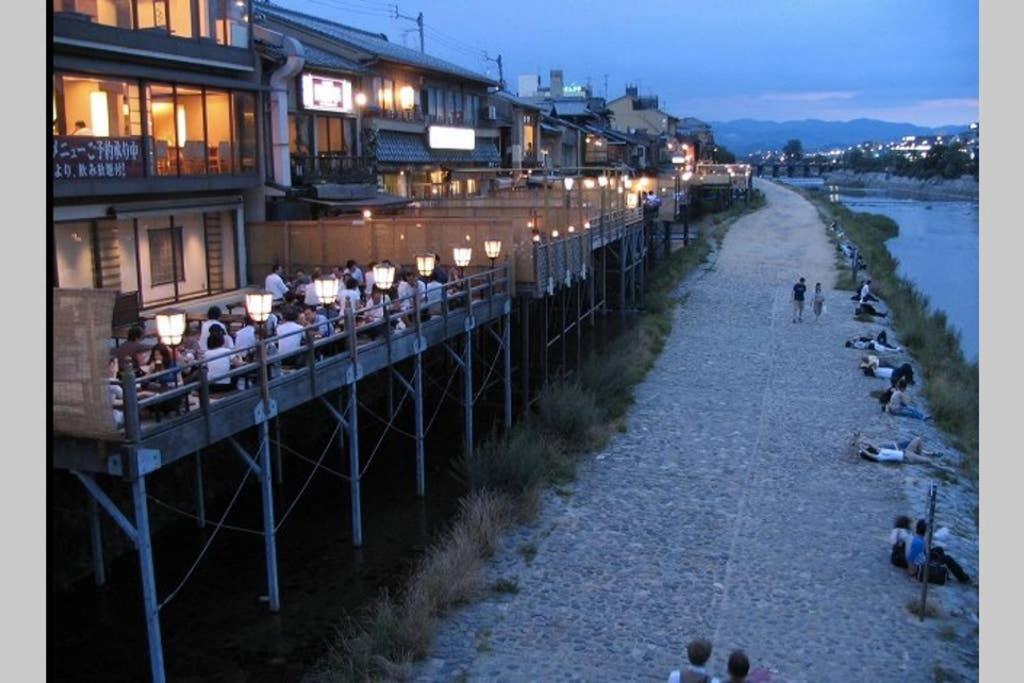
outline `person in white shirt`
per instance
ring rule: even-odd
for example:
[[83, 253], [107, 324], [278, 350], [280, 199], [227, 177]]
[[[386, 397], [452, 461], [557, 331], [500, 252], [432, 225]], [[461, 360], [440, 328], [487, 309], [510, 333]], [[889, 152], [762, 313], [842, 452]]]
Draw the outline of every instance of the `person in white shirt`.
[[224, 343], [227, 336], [218, 329], [212, 331], [207, 340], [207, 350], [204, 357], [207, 367], [207, 376], [210, 390], [213, 394], [234, 390], [234, 380], [227, 375], [231, 369], [231, 349], [227, 348]]
[[[303, 327], [298, 321], [299, 313], [294, 306], [289, 305], [283, 309], [282, 314], [285, 321], [278, 326], [276, 334], [278, 338], [278, 354], [284, 354], [296, 351], [300, 348], [304, 339]], [[284, 361], [285, 364], [295, 364], [302, 361], [297, 355]]]
[[429, 314], [433, 316], [441, 314], [443, 293], [444, 289], [442, 284], [438, 281], [434, 275], [432, 274], [425, 286], [425, 295]]
[[200, 330], [200, 336], [199, 343], [201, 348], [206, 349], [211, 328], [218, 327], [224, 332], [224, 346], [229, 349], [234, 348], [234, 343], [225, 324], [220, 321], [222, 313], [218, 306], [212, 306], [208, 309], [207, 316], [207, 320], [202, 323]]
[[246, 325], [237, 332], [235, 336], [235, 349], [237, 352], [233, 358], [234, 363], [239, 364], [252, 361], [256, 356], [255, 349], [259, 338], [257, 325], [247, 315], [246, 320]]
[[312, 283], [306, 285], [303, 303], [307, 306], [319, 306], [320, 302], [316, 290], [315, 281], [323, 278], [320, 269], [313, 269], [312, 278]]
[[376, 262], [371, 262], [363, 274], [363, 277], [365, 285], [364, 292], [368, 298], [375, 288], [375, 277], [373, 272], [373, 268], [376, 264]]
[[403, 273], [403, 278], [398, 284], [398, 294], [401, 311], [409, 311], [414, 307], [413, 294], [417, 293], [421, 304], [425, 303], [426, 290], [426, 286], [417, 276], [415, 272], [408, 270]]
[[288, 292], [288, 288], [282, 277], [283, 269], [279, 264], [275, 264], [271, 273], [266, 276], [264, 290], [272, 294], [272, 298], [276, 302], [283, 300], [284, 296]]
[[337, 300], [343, 318], [347, 309], [351, 309], [355, 313], [361, 306], [362, 302], [362, 298], [358, 288], [358, 284], [356, 280], [350, 276], [344, 282], [345, 288], [338, 291]]
[[364, 274], [363, 271], [355, 260], [349, 259], [346, 265], [346, 269], [349, 273], [350, 276], [356, 280], [359, 287], [365, 286]]

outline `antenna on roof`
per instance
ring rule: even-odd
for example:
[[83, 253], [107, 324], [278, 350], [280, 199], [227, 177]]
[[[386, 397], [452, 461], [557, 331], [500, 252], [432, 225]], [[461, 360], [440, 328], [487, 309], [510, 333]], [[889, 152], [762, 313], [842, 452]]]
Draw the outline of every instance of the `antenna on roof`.
[[490, 58], [486, 50], [484, 53], [484, 60], [496, 62], [499, 72], [499, 91], [505, 91], [505, 82], [503, 74], [503, 66], [501, 53], [495, 58]]
[[415, 22], [417, 24], [419, 36], [421, 53], [425, 52], [424, 43], [424, 26], [423, 13], [419, 12], [417, 17], [406, 16], [399, 13], [399, 9], [397, 4], [393, 4], [394, 14], [394, 19], [403, 19]]

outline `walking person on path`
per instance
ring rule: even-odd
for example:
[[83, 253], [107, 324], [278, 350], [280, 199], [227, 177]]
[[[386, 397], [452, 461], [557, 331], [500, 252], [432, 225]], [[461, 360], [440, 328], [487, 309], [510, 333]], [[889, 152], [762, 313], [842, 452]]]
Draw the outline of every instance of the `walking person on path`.
[[804, 308], [806, 287], [805, 278], [801, 277], [798, 282], [793, 288], [793, 322], [802, 322], [802, 316]]
[[821, 282], [815, 284], [814, 296], [812, 302], [813, 310], [816, 322], [817, 322], [824, 309], [825, 298], [821, 286]]

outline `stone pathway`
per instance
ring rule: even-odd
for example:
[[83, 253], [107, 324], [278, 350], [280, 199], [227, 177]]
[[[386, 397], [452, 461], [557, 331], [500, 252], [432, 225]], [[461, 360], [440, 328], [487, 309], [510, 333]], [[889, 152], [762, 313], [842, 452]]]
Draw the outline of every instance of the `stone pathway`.
[[[518, 583], [518, 594], [491, 595], [443, 620], [432, 657], [415, 669], [416, 680], [555, 681], [663, 680], [681, 661], [685, 641], [701, 635], [713, 640], [712, 671], [722, 673], [730, 649], [743, 648], [756, 666], [770, 669], [774, 681], [932, 681], [937, 661], [977, 679], [976, 639], [953, 645], [935, 635], [949, 620], [917, 621], [904, 607], [921, 589], [888, 563], [887, 536], [895, 514], [922, 515], [927, 476], [920, 470], [873, 464], [849, 457], [847, 445], [854, 430], [881, 440], [920, 430], [933, 439], [931, 428], [916, 421], [885, 416], [868, 392], [885, 384], [857, 372], [858, 351], [843, 348], [844, 339], [879, 327], [853, 321], [850, 292], [832, 291], [834, 252], [813, 207], [790, 190], [760, 182], [769, 206], [734, 223], [712, 268], [686, 286], [689, 296], [657, 365], [637, 391], [627, 431], [581, 465], [570, 494], [548, 493], [537, 524], [510, 532], [488, 570], [488, 584], [501, 578]], [[802, 324], [791, 323], [791, 287], [799, 276], [824, 283], [828, 298], [826, 315], [816, 324], [809, 309]], [[967, 604], [976, 604], [977, 589], [952, 583], [932, 591]], [[976, 540], [949, 549], [974, 576], [977, 565]]]

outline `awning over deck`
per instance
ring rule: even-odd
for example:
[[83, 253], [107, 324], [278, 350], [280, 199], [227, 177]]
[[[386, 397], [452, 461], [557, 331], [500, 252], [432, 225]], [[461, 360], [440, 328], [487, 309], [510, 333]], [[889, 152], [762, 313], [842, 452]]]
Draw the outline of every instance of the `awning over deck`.
[[500, 164], [500, 157], [496, 140], [477, 137], [474, 150], [446, 150], [429, 148], [423, 135], [380, 130], [377, 135], [376, 157], [379, 163], [390, 164], [432, 164], [437, 165], [455, 163], [488, 164]]

